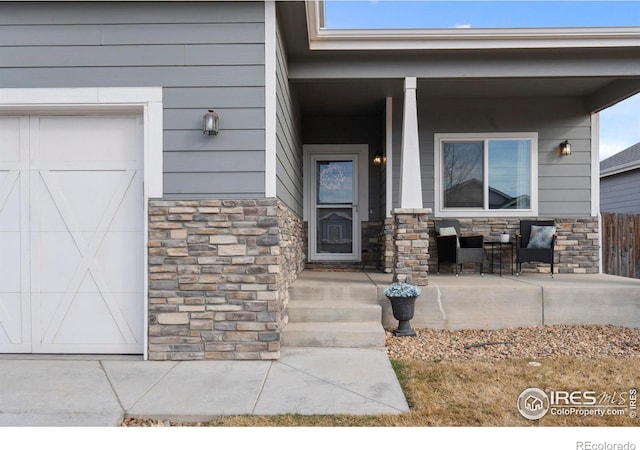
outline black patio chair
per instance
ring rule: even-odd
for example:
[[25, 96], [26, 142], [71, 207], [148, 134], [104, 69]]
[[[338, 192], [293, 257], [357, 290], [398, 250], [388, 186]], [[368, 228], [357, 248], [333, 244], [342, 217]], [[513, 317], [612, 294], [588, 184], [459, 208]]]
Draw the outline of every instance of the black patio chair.
[[[554, 275], [554, 250], [556, 241], [555, 224], [554, 220], [521, 220], [519, 233], [516, 237], [516, 252], [517, 275], [519, 276], [522, 270], [522, 263], [534, 262], [550, 264], [550, 272], [552, 279]], [[532, 231], [532, 226], [541, 227], [545, 227], [544, 229], [538, 228], [541, 233], [536, 233]], [[544, 234], [541, 239], [536, 239], [540, 234]]]
[[458, 221], [454, 219], [448, 220], [439, 220], [435, 221], [436, 239], [438, 258], [437, 272], [439, 275], [441, 263], [449, 263], [454, 264], [456, 277], [461, 271], [463, 263], [480, 263], [480, 269], [481, 277], [484, 273], [484, 251], [483, 242], [484, 238], [482, 235], [464, 236], [460, 236], [460, 226]]

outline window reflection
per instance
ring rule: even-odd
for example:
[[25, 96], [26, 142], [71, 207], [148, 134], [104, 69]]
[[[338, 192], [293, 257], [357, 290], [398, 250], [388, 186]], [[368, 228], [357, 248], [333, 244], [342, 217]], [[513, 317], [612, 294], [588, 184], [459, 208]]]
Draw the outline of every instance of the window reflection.
[[483, 142], [445, 142], [443, 150], [443, 171], [442, 175], [444, 186], [444, 207], [475, 207], [482, 208], [484, 203], [483, 188]]

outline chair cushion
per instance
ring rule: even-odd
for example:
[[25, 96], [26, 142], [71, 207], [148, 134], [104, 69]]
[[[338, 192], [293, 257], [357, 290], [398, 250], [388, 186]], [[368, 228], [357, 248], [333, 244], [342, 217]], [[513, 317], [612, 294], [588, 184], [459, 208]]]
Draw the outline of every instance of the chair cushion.
[[460, 244], [455, 227], [441, 227], [439, 230], [439, 235], [442, 236], [456, 236], [456, 247], [460, 249]]
[[527, 248], [532, 249], [546, 249], [551, 248], [552, 240], [556, 230], [556, 226], [543, 226], [531, 225], [531, 235], [528, 243]]
[[457, 233], [454, 227], [441, 227], [439, 230], [439, 234], [442, 236], [457, 235]]

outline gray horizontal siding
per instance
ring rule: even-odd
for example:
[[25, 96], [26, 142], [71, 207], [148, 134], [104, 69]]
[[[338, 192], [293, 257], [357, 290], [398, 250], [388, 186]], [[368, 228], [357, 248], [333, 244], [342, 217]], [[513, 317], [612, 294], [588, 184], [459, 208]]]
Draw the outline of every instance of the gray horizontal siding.
[[203, 188], [208, 192], [215, 192], [216, 198], [254, 198], [264, 196], [264, 171], [252, 173], [245, 177], [244, 184], [244, 192], [239, 192], [234, 188], [240, 175], [235, 172], [226, 172], [214, 174], [210, 173], [180, 173], [172, 172], [164, 174], [164, 183], [174, 187], [172, 193], [195, 198], [201, 196]]
[[[264, 130], [265, 124], [265, 116], [263, 108], [223, 108], [215, 107], [215, 111], [220, 115], [219, 128], [221, 131], [226, 130]], [[202, 116], [203, 112], [202, 108], [196, 108], [194, 109], [165, 109], [164, 114], [164, 120], [167, 125], [164, 130], [170, 129], [185, 130], [202, 130]]]
[[265, 91], [264, 86], [254, 87], [244, 87], [233, 86], [229, 87], [196, 87], [186, 88], [182, 87], [176, 88], [165, 87], [163, 91], [163, 102], [165, 108], [202, 108], [204, 109], [213, 107], [218, 108], [260, 108], [264, 109], [265, 103]]
[[[591, 124], [590, 113], [579, 99], [558, 97], [550, 98], [523, 98], [462, 99], [419, 101], [419, 133], [424, 207], [433, 208], [435, 191], [434, 180], [434, 133], [465, 133], [538, 132], [538, 183], [539, 215], [583, 216], [591, 214]], [[402, 123], [402, 97], [394, 102], [394, 154], [393, 163], [394, 179], [399, 179]], [[568, 157], [560, 157], [558, 146], [565, 138], [571, 142], [573, 153]], [[399, 205], [399, 183], [394, 183], [394, 207]]]
[[54, 68], [8, 68], [0, 69], [0, 87], [91, 87], [98, 85], [102, 87], [147, 86], [187, 87], [219, 86], [232, 87], [255, 86], [264, 86], [264, 65], [254, 66], [199, 66], [111, 67], [76, 67]]
[[[233, 197], [244, 198], [264, 196], [265, 97], [264, 82], [264, 4], [260, 2], [183, 2], [97, 3], [75, 2], [43, 4], [0, 3], [0, 88], [25, 88], [162, 86], [164, 111], [164, 188], [166, 197]], [[202, 115], [211, 107], [220, 114], [220, 134], [213, 138], [201, 133]]]
[[264, 130], [227, 130], [214, 137], [210, 137], [203, 135], [201, 131], [195, 132], [192, 130], [169, 130], [164, 132], [164, 150], [167, 151], [226, 151], [231, 150], [237, 152], [259, 150], [264, 152]]
[[[79, 8], [75, 2], [57, 3], [49, 7], [43, 14], [33, 15], [34, 5], [2, 4], [2, 13], [0, 17], [0, 25], [10, 25], [14, 24], [27, 25], [65, 24], [70, 25], [95, 24], [168, 24], [175, 23], [179, 14], [179, 20], [183, 23], [222, 23], [245, 22], [262, 22], [264, 18], [263, 8], [258, 8], [250, 2], [196, 2], [191, 4], [184, 2], [179, 3], [179, 12], [167, 14], [168, 7], [161, 2], [156, 2], [151, 9], [146, 2], [132, 3], [128, 4], [120, 3], [113, 4], [96, 2], [87, 7]], [[40, 12], [44, 10], [39, 6]]]
[[180, 43], [185, 44], [208, 44], [233, 43], [237, 44], [264, 43], [264, 25], [258, 26], [252, 23], [180, 24], [172, 24], [160, 24], [100, 25], [64, 25], [64, 29], [57, 25], [1, 25], [0, 30], [0, 39], [5, 45], [18, 46], [79, 45], [77, 44], [99, 45], [172, 44], [176, 42], [176, 36], [180, 36]]
[[600, 179], [600, 208], [602, 212], [631, 213], [636, 214], [640, 214], [640, 169], [627, 172], [602, 178]]
[[223, 151], [217, 152], [191, 152], [182, 151], [178, 152], [165, 152], [164, 157], [164, 163], [172, 167], [175, 172], [205, 173], [216, 174], [227, 172], [243, 173], [248, 171], [255, 172], [259, 172], [264, 171], [265, 162], [262, 151], [251, 151], [243, 152], [243, 159], [239, 160], [232, 152]]
[[[255, 44], [181, 45], [158, 45], [151, 47], [144, 45], [112, 46], [66, 46], [62, 47], [40, 46], [24, 47], [8, 46], [0, 48], [0, 67], [93, 67], [124, 66], [169, 66], [202, 65], [218, 66], [231, 65], [254, 65], [264, 59], [264, 44]], [[140, 55], [145, 52], [145, 58], [141, 60]], [[69, 52], [73, 52], [73, 58], [69, 57]]]
[[303, 184], [302, 161], [302, 149], [299, 113], [289, 85], [286, 52], [283, 46], [281, 34], [277, 28], [276, 37], [276, 82], [276, 118], [277, 122], [276, 135], [276, 196], [293, 211], [301, 217], [303, 213]]

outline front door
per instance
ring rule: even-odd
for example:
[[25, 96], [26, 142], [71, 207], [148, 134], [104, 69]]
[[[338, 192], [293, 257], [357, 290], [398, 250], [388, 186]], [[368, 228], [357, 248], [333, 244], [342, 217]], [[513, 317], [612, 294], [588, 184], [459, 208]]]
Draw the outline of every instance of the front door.
[[310, 261], [356, 261], [360, 259], [360, 224], [358, 208], [358, 158], [359, 154], [339, 154], [321, 154], [312, 155], [310, 171], [311, 208], [309, 220]]

